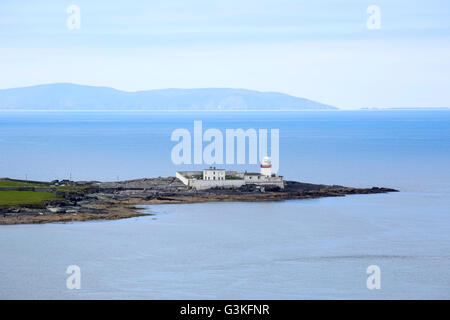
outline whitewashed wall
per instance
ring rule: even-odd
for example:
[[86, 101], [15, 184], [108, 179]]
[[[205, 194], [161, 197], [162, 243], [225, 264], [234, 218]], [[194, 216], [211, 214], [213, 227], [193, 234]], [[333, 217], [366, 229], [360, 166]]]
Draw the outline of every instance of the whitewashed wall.
[[259, 176], [261, 179], [257, 179], [258, 176], [245, 176], [241, 173], [233, 172], [227, 172], [227, 174], [235, 176], [241, 176], [246, 179], [232, 180], [209, 180], [195, 179], [187, 178], [194, 175], [198, 175], [202, 173], [201, 171], [185, 171], [181, 172], [176, 172], [176, 177], [186, 185], [195, 189], [199, 190], [203, 190], [212, 188], [216, 187], [227, 188], [238, 188], [246, 184], [252, 184], [264, 186], [268, 186], [270, 185], [277, 186], [284, 189], [284, 184], [281, 177], [269, 177]]
[[216, 187], [229, 188], [238, 188], [244, 185], [246, 181], [242, 180], [193, 180], [189, 180], [189, 185], [194, 188], [198, 190], [203, 190], [212, 188]]

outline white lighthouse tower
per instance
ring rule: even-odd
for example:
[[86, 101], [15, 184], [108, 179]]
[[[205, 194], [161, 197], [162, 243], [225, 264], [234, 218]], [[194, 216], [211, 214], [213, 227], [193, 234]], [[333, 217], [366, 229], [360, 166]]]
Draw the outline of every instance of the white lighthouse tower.
[[269, 157], [265, 156], [262, 161], [262, 164], [260, 165], [261, 169], [261, 175], [268, 177], [271, 177], [272, 175], [272, 167], [271, 160]]

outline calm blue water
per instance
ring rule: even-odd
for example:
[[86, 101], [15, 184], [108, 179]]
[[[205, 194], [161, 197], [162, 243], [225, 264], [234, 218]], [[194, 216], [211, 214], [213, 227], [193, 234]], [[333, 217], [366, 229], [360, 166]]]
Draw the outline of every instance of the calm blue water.
[[[400, 193], [269, 203], [222, 203], [150, 206], [145, 209], [157, 216], [118, 221], [0, 227], [0, 298], [319, 298], [433, 298], [450, 299], [450, 111], [340, 111], [338, 112], [256, 113], [134, 113], [130, 114], [104, 113], [0, 113], [0, 176], [41, 180], [72, 178], [78, 180], [112, 180], [173, 175], [175, 170], [203, 167], [172, 165], [169, 153], [175, 143], [170, 141], [170, 133], [177, 128], [192, 129], [194, 120], [203, 120], [203, 128], [256, 128], [280, 128], [280, 173], [289, 179], [311, 182], [355, 186], [384, 186], [400, 189]], [[82, 271], [82, 290], [66, 290], [66, 266], [78, 264]], [[372, 264], [380, 266], [382, 274], [381, 290], [367, 290], [365, 269]], [[229, 167], [244, 170], [255, 170], [255, 166]]]

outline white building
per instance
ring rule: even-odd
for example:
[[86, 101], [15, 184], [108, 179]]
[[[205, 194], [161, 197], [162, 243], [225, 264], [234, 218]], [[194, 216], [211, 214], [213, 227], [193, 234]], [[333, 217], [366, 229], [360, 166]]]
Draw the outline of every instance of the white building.
[[272, 167], [270, 157], [264, 157], [260, 167], [262, 172], [258, 173], [227, 171], [223, 169], [217, 169], [214, 167], [200, 171], [190, 171], [176, 172], [176, 177], [188, 187], [198, 190], [203, 190], [213, 188], [238, 188], [244, 185], [252, 185], [277, 187], [284, 189], [283, 177], [272, 174]]
[[208, 169], [204, 169], [203, 172], [203, 180], [225, 180], [226, 173], [225, 169], [216, 169], [216, 167], [211, 167]]

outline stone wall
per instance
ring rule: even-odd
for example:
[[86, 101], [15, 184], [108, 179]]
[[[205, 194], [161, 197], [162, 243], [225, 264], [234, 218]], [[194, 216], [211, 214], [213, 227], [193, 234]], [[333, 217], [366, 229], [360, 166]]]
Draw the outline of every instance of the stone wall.
[[189, 185], [189, 179], [184, 175], [184, 171], [183, 173], [177, 172], [176, 173], [176, 178], [177, 178], [186, 185]]
[[54, 192], [58, 189], [50, 187], [41, 187], [25, 186], [21, 186], [19, 187], [0, 187], [0, 191], [26, 191], [45, 192]]
[[244, 175], [244, 180], [246, 184], [252, 184], [264, 186], [273, 185], [281, 188], [284, 189], [284, 185], [283, 181], [281, 177], [270, 177], [258, 175]]
[[217, 187], [224, 188], [238, 188], [244, 185], [246, 181], [242, 180], [196, 180], [190, 179], [189, 182], [189, 186], [196, 189], [197, 190], [203, 190]]

